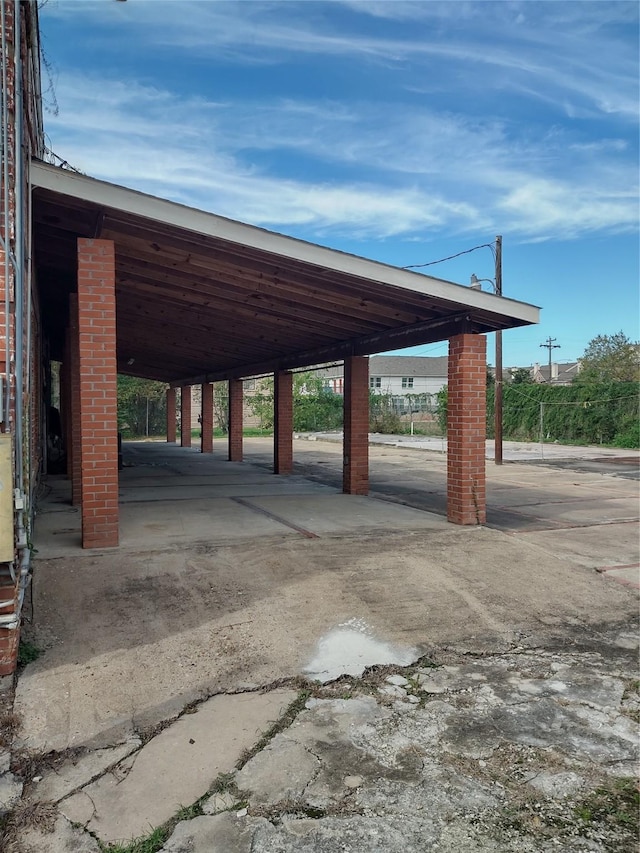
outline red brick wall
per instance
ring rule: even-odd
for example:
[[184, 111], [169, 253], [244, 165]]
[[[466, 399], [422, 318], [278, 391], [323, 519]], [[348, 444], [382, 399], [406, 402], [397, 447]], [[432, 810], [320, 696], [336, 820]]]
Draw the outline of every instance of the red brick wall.
[[78, 306], [82, 475], [82, 543], [84, 548], [112, 547], [118, 545], [117, 384], [116, 339], [115, 258], [113, 241], [85, 239], [78, 239]]
[[82, 499], [82, 456], [80, 398], [79, 336], [78, 315], [78, 294], [72, 293], [69, 298], [69, 344], [70, 366], [69, 372], [70, 378], [70, 427], [71, 441], [68, 447], [70, 458], [70, 471], [72, 483], [72, 506], [80, 506]]
[[242, 462], [243, 458], [243, 380], [229, 380], [229, 439], [228, 456], [230, 461]]
[[277, 372], [274, 377], [274, 470], [276, 474], [291, 474], [293, 467], [293, 378], [291, 373], [283, 372]]
[[180, 407], [181, 415], [180, 436], [181, 440], [180, 442], [182, 447], [191, 447], [191, 386], [184, 386], [181, 388]]
[[201, 390], [201, 452], [206, 453], [213, 453], [213, 385], [210, 383], [203, 383]]
[[343, 492], [348, 494], [367, 495], [369, 488], [368, 459], [369, 402], [369, 378], [368, 357], [354, 356], [345, 359], [344, 394], [343, 485]]
[[486, 339], [483, 335], [462, 334], [451, 338], [449, 342], [448, 385], [448, 424], [447, 429], [448, 443], [447, 466], [447, 515], [450, 522], [464, 525], [483, 524], [486, 520], [485, 446], [486, 432]]
[[[20, 629], [10, 629], [0, 628], [0, 677], [10, 675], [14, 670], [16, 665], [20, 635]], [[17, 594], [17, 587], [0, 587], [0, 600], [6, 600], [14, 598]], [[0, 610], [0, 613], [9, 613], [13, 612], [13, 606]]]
[[66, 453], [66, 474], [69, 480], [72, 476], [71, 460], [72, 458], [72, 440], [71, 427], [72, 423], [71, 414], [71, 378], [70, 363], [71, 359], [70, 350], [70, 336], [69, 325], [66, 326], [63, 362], [61, 366], [60, 385], [60, 392], [61, 412], [64, 440], [64, 445]]
[[167, 425], [166, 429], [167, 433], [167, 442], [175, 443], [176, 439], [176, 388], [168, 388], [166, 394], [166, 411]]
[[[4, 425], [5, 431], [10, 431], [15, 441], [19, 430], [23, 445], [25, 509], [25, 521], [28, 528], [33, 514], [31, 499], [35, 493], [42, 461], [42, 372], [40, 327], [37, 295], [28, 276], [28, 249], [26, 245], [31, 201], [26, 182], [28, 152], [43, 157], [43, 136], [40, 121], [40, 92], [38, 87], [39, 49], [36, 30], [37, 4], [22, 3], [18, 6], [9, 0], [1, 0], [5, 12], [6, 78], [6, 117], [8, 137], [4, 153], [8, 166], [8, 212], [4, 209], [5, 187], [0, 169], [0, 228], [3, 240], [15, 258], [20, 256], [16, 230], [18, 202], [22, 205], [25, 244], [21, 302], [11, 266], [9, 281], [5, 281], [5, 253], [0, 249], [0, 373], [5, 377], [4, 394], [9, 403], [9, 423]], [[10, 674], [15, 668], [20, 633], [18, 629], [0, 628], [0, 675]], [[16, 29], [15, 13], [16, 8], [21, 16], [21, 39], [23, 115], [16, 115], [15, 81]], [[0, 609], [2, 614], [18, 613], [17, 585], [10, 584], [7, 565], [0, 566], [0, 601], [12, 600], [11, 606]], [[16, 387], [16, 366], [22, 361], [23, 387]], [[22, 161], [23, 186], [17, 186], [17, 158]], [[23, 329], [16, 328], [15, 319], [19, 306], [23, 311]], [[22, 149], [16, 150], [17, 128], [22, 125]], [[4, 317], [5, 293], [11, 305], [10, 318]], [[27, 347], [28, 320], [31, 319], [31, 349]], [[29, 319], [28, 292], [33, 296], [33, 313]], [[20, 331], [23, 336], [23, 345], [20, 352], [15, 338]], [[22, 418], [17, 417], [16, 404], [18, 398], [22, 404]], [[10, 218], [5, 232], [5, 211]], [[14, 486], [19, 485], [14, 465]], [[7, 344], [10, 363], [6, 363], [5, 355]], [[4, 335], [8, 325], [8, 340]]]

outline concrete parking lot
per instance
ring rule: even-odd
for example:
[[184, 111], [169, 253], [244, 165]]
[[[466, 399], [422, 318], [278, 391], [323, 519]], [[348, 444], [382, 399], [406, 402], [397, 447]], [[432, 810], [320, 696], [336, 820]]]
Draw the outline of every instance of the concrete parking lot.
[[[67, 482], [50, 477], [37, 524], [32, 624], [25, 633], [44, 653], [20, 675], [14, 707], [21, 721], [14, 748], [46, 758], [57, 774], [73, 781], [43, 798], [55, 803], [55, 833], [21, 841], [24, 849], [90, 849], [95, 835], [105, 843], [127, 840], [169, 820], [179, 807], [205, 795], [218, 775], [248, 764], [240, 756], [215, 753], [220, 738], [250, 746], [309, 682], [328, 684], [297, 708], [313, 726], [329, 725], [347, 755], [363, 749], [362, 726], [386, 726], [392, 743], [407, 720], [401, 750], [422, 752], [427, 710], [435, 744], [455, 723], [436, 724], [437, 706], [426, 701], [450, 690], [466, 692], [470, 703], [479, 684], [491, 684], [496, 709], [510, 704], [493, 681], [507, 670], [528, 682], [517, 689], [541, 710], [540, 692], [554, 671], [575, 672], [559, 701], [580, 706], [553, 744], [532, 730], [548, 722], [527, 722], [532, 732], [516, 749], [552, 749], [557, 759], [576, 750], [574, 725], [597, 732], [605, 720], [593, 708], [605, 707], [618, 738], [592, 747], [599, 773], [586, 773], [587, 756], [561, 770], [579, 778], [571, 793], [603, 780], [613, 755], [627, 774], [633, 770], [634, 748], [625, 717], [637, 669], [638, 509], [638, 452], [600, 454], [591, 448], [579, 455], [488, 466], [488, 524], [481, 528], [456, 528], [445, 519], [445, 456], [440, 452], [387, 445], [371, 447], [371, 497], [340, 495], [340, 444], [296, 439], [294, 476], [286, 478], [270, 474], [271, 440], [247, 439], [245, 465], [227, 463], [222, 443], [211, 457], [163, 443], [126, 444], [121, 484], [121, 548], [90, 554], [79, 549], [79, 519], [68, 503]], [[400, 804], [393, 815], [374, 805], [393, 777], [398, 804], [410, 786], [429, 785], [417, 765], [406, 778], [392, 769], [399, 758], [388, 753], [370, 773], [334, 763], [332, 773], [352, 781], [344, 804], [332, 787], [285, 815], [289, 842], [269, 828], [283, 826], [283, 799], [305, 800], [307, 786], [251, 796], [243, 808], [195, 813], [212, 821], [194, 841], [195, 822], [171, 839], [167, 828], [165, 851], [200, 850], [545, 850], [547, 841], [479, 838], [445, 842], [444, 824], [434, 826], [429, 847], [416, 846], [421, 817], [403, 839]], [[162, 731], [171, 732], [189, 707], [203, 721], [209, 697], [252, 697], [271, 694], [274, 700], [248, 717], [242, 739], [233, 730], [234, 709], [214, 724], [218, 733], [196, 757], [181, 745], [157, 749], [148, 771], [155, 780], [165, 775], [175, 782], [149, 796], [150, 776], [135, 776], [131, 754], [141, 769]], [[427, 662], [450, 667], [451, 680], [427, 691], [418, 687]], [[484, 764], [519, 739], [504, 722], [504, 735], [473, 754]], [[338, 705], [325, 705], [332, 722], [322, 723], [312, 703], [342, 700], [359, 700], [343, 729]], [[391, 820], [396, 846], [375, 847], [370, 832], [388, 833]], [[495, 672], [464, 670], [465, 664], [486, 659], [496, 662]], [[263, 791], [264, 783], [245, 773], [232, 784]], [[587, 695], [568, 689], [584, 681], [587, 669], [594, 674]], [[591, 847], [555, 846], [548, 849], [608, 851], [596, 838]], [[479, 796], [475, 806], [489, 812], [505, 805]], [[352, 680], [336, 693], [330, 685], [343, 672]], [[86, 847], [43, 847], [53, 838]], [[309, 762], [303, 747], [290, 772]], [[346, 849], [333, 822], [350, 833]], [[469, 750], [452, 748], [461, 761], [471, 761]], [[29, 783], [25, 796], [37, 799], [37, 783]], [[265, 765], [259, 779], [270, 778], [276, 765]], [[472, 777], [460, 764], [458, 785]], [[121, 780], [114, 783], [113, 768], [123, 762]], [[456, 812], [453, 792], [442, 809]], [[607, 677], [605, 699], [594, 699]], [[201, 744], [202, 731], [187, 738]], [[282, 768], [282, 752], [271, 755]]]

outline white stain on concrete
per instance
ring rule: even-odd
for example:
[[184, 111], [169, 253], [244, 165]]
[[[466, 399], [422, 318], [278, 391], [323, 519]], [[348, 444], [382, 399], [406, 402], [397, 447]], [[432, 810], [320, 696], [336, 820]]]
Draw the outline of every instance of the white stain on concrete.
[[309, 678], [325, 683], [344, 675], [360, 676], [368, 666], [393, 664], [407, 667], [421, 656], [416, 648], [391, 643], [377, 638], [370, 626], [360, 619], [352, 618], [333, 629], [319, 640], [313, 658], [303, 671]]

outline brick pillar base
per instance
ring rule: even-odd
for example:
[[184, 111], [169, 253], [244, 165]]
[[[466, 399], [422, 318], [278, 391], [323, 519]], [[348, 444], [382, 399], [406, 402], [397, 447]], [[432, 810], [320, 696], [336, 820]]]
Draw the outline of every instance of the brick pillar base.
[[369, 488], [368, 459], [369, 401], [369, 380], [368, 357], [353, 356], [344, 359], [344, 407], [343, 472], [343, 492], [348, 494], [367, 495]]
[[453, 523], [465, 525], [485, 524], [486, 518], [485, 444], [486, 436], [486, 339], [483, 335], [461, 334], [451, 338], [449, 342], [447, 435], [448, 439], [447, 468], [447, 518]]
[[78, 243], [78, 319], [79, 341], [82, 500], [82, 544], [85, 549], [117, 546], [119, 537], [118, 498], [118, 458], [115, 263], [114, 245], [112, 241], [79, 238]]
[[[12, 674], [16, 668], [17, 662], [20, 633], [20, 627], [13, 629], [0, 628], [0, 677], [6, 676]], [[0, 592], [3, 600], [17, 595], [15, 587], [1, 587]]]
[[201, 389], [201, 452], [206, 453], [213, 453], [213, 385], [210, 383], [204, 383]]
[[291, 474], [293, 467], [293, 378], [291, 373], [283, 372], [277, 372], [274, 377], [274, 473], [279, 474]]
[[191, 386], [182, 386], [181, 391], [180, 408], [181, 414], [180, 437], [180, 443], [182, 447], [191, 447]]
[[166, 423], [167, 443], [175, 443], [176, 439], [176, 392], [175, 388], [168, 388], [166, 392]]
[[228, 448], [228, 455], [229, 461], [240, 462], [243, 460], [243, 384], [242, 380], [230, 380], [228, 384], [229, 425]]

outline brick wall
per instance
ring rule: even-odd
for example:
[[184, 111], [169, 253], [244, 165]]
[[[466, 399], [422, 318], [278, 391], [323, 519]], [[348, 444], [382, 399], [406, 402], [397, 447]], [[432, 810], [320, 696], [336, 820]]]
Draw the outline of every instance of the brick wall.
[[69, 341], [68, 346], [70, 358], [69, 374], [70, 378], [70, 427], [71, 441], [68, 447], [70, 458], [70, 469], [72, 484], [72, 506], [80, 506], [82, 499], [82, 456], [80, 398], [79, 336], [78, 315], [78, 297], [75, 292], [69, 295]]
[[447, 465], [447, 518], [454, 523], [468, 525], [486, 523], [485, 441], [486, 437], [486, 339], [483, 335], [462, 334], [451, 338], [449, 342], [448, 391], [448, 423], [447, 430], [448, 442]]
[[109, 547], [118, 545], [117, 382], [116, 339], [115, 258], [113, 241], [106, 240], [78, 239], [78, 310], [82, 479], [82, 543], [85, 548]]
[[[5, 423], [4, 410], [0, 417], [4, 431], [10, 431], [18, 447], [18, 433], [24, 448], [20, 458], [24, 462], [25, 526], [30, 527], [33, 509], [30, 499], [36, 489], [42, 458], [42, 407], [41, 344], [36, 292], [28, 276], [28, 248], [26, 244], [31, 201], [26, 184], [26, 165], [29, 151], [42, 157], [43, 147], [40, 94], [37, 75], [40, 62], [37, 28], [37, 3], [22, 3], [17, 7], [21, 18], [21, 41], [20, 48], [23, 99], [23, 114], [16, 115], [15, 81], [16, 31], [15, 11], [17, 6], [10, 0], [1, 0], [5, 13], [6, 77], [4, 112], [0, 117], [7, 129], [7, 144], [1, 153], [3, 161], [0, 165], [0, 229], [3, 240], [20, 269], [20, 258], [24, 257], [20, 278], [16, 282], [11, 263], [9, 277], [5, 280], [5, 253], [0, 249], [0, 371], [5, 399], [9, 404], [9, 420]], [[20, 629], [0, 627], [0, 675], [9, 674], [15, 668]], [[8, 565], [3, 563], [0, 567], [0, 601], [10, 601], [8, 605], [0, 609], [2, 615], [18, 614], [18, 585], [11, 582]], [[19, 210], [24, 224], [24, 247], [19, 246], [16, 227]], [[4, 162], [5, 156], [8, 168], [8, 209], [5, 209]], [[16, 387], [16, 367], [21, 363], [23, 375], [22, 387]], [[22, 309], [23, 319], [22, 329], [16, 327], [15, 316]], [[22, 147], [17, 151], [18, 127], [22, 127]], [[10, 317], [5, 317], [5, 295], [11, 306]], [[31, 322], [31, 349], [27, 348], [29, 319]], [[30, 317], [28, 303], [30, 292], [33, 298], [33, 310]], [[18, 418], [16, 407], [18, 400], [22, 403], [22, 416]], [[17, 185], [20, 163], [23, 178], [21, 187]], [[16, 339], [21, 332], [23, 336], [23, 346], [19, 347]], [[14, 487], [19, 484], [14, 464]], [[8, 346], [9, 362], [5, 359]]]
[[[14, 670], [16, 665], [20, 635], [19, 629], [10, 629], [0, 628], [0, 677], [11, 674]], [[2, 600], [16, 597], [17, 593], [17, 586], [0, 588], [0, 596]], [[13, 612], [13, 606], [0, 610], [0, 613], [9, 613]]]
[[344, 398], [343, 482], [343, 492], [348, 494], [367, 495], [369, 487], [368, 460], [369, 400], [369, 375], [368, 358], [361, 356], [345, 357]]

